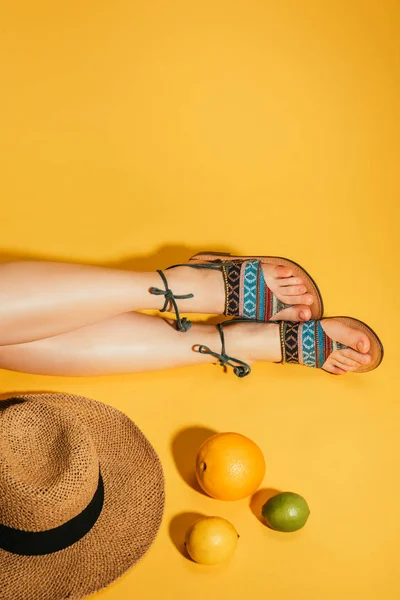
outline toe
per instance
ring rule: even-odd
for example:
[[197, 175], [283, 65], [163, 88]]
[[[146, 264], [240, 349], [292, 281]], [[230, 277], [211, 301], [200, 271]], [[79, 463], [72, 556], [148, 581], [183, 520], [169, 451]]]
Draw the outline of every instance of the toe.
[[347, 364], [344, 363], [337, 359], [331, 358], [330, 363], [334, 366], [347, 372], [356, 370], [358, 367], [357, 363], [355, 366]]
[[356, 370], [360, 365], [361, 364], [351, 358], [349, 358], [345, 356], [338, 351], [333, 353], [332, 356], [336, 362], [335, 364], [339, 366], [343, 369], [346, 367], [354, 367]]
[[340, 351], [339, 351], [332, 353], [331, 358], [332, 362], [337, 366], [346, 370], [354, 370], [358, 368], [359, 368], [360, 364], [356, 361], [343, 355], [342, 355]]
[[325, 365], [324, 366], [324, 370], [325, 370], [332, 374], [338, 375], [342, 375], [346, 373], [347, 372], [343, 369], [334, 365], [335, 364], [330, 363]]
[[278, 278], [288, 278], [292, 276], [293, 272], [291, 268], [289, 267], [280, 266], [276, 266], [275, 269], [275, 277]]
[[301, 296], [305, 294], [307, 290], [306, 290], [305, 286], [299, 285], [295, 285], [291, 286], [287, 286], [281, 287], [280, 291], [282, 295], [289, 296]]
[[276, 279], [276, 283], [281, 287], [299, 285], [304, 285], [304, 283], [301, 277], [286, 277], [284, 278], [278, 278]]
[[294, 295], [293, 296], [289, 295], [277, 294], [277, 297], [283, 302], [287, 304], [302, 304], [310, 306], [314, 301], [312, 294]]
[[365, 334], [361, 333], [358, 334], [353, 337], [358, 340], [356, 343], [356, 347], [359, 352], [364, 354], [368, 352], [370, 348], [370, 343], [368, 338]]
[[332, 339], [352, 348], [354, 350], [362, 353], [367, 354], [370, 348], [370, 343], [367, 335], [360, 330], [349, 326], [335, 319], [325, 319], [321, 322], [324, 330]]
[[348, 342], [343, 342], [347, 345], [356, 350], [360, 353], [365, 354], [369, 351], [370, 347], [370, 343], [368, 337], [363, 332], [355, 330], [356, 329], [351, 329], [348, 338]]
[[301, 321], [307, 321], [311, 319], [311, 312], [310, 308], [304, 305], [296, 305], [284, 309], [269, 319], [272, 321], [276, 321], [280, 320], [285, 321], [292, 321], [296, 322]]
[[359, 365], [365, 365], [370, 363], [371, 361], [371, 356], [368, 354], [362, 354], [350, 348], [346, 348], [339, 351], [341, 356], [345, 357], [352, 360], [358, 364]]

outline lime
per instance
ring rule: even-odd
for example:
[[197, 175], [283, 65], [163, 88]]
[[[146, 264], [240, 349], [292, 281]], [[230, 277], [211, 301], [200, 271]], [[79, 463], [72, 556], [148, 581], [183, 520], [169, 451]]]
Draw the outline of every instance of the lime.
[[275, 530], [285, 532], [292, 532], [301, 529], [306, 523], [310, 513], [310, 510], [306, 501], [303, 497], [295, 493], [289, 492], [283, 492], [272, 497], [263, 505], [262, 514], [268, 525]]

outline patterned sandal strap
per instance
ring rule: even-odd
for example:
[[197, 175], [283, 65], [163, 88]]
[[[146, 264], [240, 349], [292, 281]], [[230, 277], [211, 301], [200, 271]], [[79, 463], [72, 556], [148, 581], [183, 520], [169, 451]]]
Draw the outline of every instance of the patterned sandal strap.
[[179, 299], [189, 299], [194, 297], [194, 294], [191, 293], [183, 295], [175, 295], [169, 287], [165, 274], [161, 270], [157, 270], [157, 272], [160, 276], [164, 284], [165, 288], [164, 290], [155, 287], [151, 287], [149, 291], [152, 295], [164, 296], [165, 301], [163, 307], [159, 312], [166, 312], [171, 302], [176, 315], [176, 321], [178, 330], [182, 332], [188, 331], [192, 325], [192, 322], [185, 318], [181, 318], [180, 315], [176, 300]]
[[267, 321], [273, 316], [288, 306], [282, 303], [269, 288], [265, 280], [261, 261], [257, 260], [247, 260], [234, 263], [229, 263], [222, 266], [222, 270], [224, 278], [226, 294], [225, 310], [224, 313], [227, 316], [235, 316], [254, 320]]
[[303, 323], [280, 322], [280, 333], [282, 356], [282, 363], [290, 363], [303, 364], [310, 367], [321, 368], [331, 353], [336, 350], [347, 348], [347, 346], [333, 340], [325, 333], [320, 321], [313, 320]]

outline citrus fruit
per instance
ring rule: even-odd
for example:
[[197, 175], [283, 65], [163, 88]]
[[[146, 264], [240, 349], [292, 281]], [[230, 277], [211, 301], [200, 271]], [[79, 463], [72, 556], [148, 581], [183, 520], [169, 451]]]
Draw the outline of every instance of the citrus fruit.
[[264, 505], [262, 509], [262, 514], [268, 525], [273, 529], [284, 532], [292, 532], [301, 529], [306, 523], [310, 513], [310, 510], [306, 501], [303, 497], [295, 493], [289, 492], [283, 492], [271, 497]]
[[186, 549], [193, 560], [201, 564], [212, 565], [226, 561], [233, 553], [236, 547], [239, 536], [232, 524], [228, 521], [222, 518], [216, 517], [208, 517], [199, 520], [190, 528], [186, 535], [185, 542]]
[[265, 474], [265, 460], [259, 447], [247, 437], [237, 433], [221, 433], [213, 436], [204, 442], [198, 453], [196, 461], [196, 473], [199, 484], [206, 493], [214, 498], [222, 500], [237, 500], [245, 498], [255, 492], [259, 486]]

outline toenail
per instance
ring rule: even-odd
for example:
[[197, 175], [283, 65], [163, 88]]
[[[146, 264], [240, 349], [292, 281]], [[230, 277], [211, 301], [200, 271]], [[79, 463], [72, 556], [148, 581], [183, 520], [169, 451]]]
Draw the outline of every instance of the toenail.
[[364, 348], [363, 344], [361, 341], [357, 343], [356, 347], [358, 351], [362, 352]]
[[304, 312], [301, 311], [299, 314], [299, 315], [302, 320], [306, 320], [306, 316]]
[[312, 298], [309, 298], [307, 301], [308, 304], [312, 304], [313, 300]]

